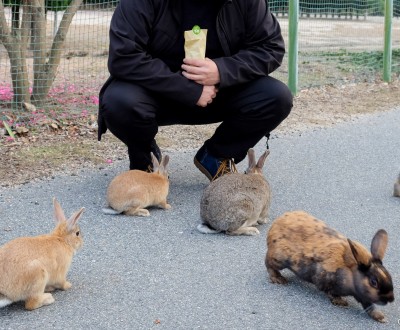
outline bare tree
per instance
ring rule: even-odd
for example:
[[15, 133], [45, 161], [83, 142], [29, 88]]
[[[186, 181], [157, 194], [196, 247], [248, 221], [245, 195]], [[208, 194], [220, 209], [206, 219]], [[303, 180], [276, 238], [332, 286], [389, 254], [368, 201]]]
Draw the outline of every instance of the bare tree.
[[[46, 98], [56, 76], [57, 70], [60, 63], [62, 52], [68, 30], [73, 18], [83, 1], [84, 0], [72, 0], [70, 4], [66, 9], [64, 13], [57, 31], [52, 41], [50, 49], [47, 49], [45, 0], [22, 0], [19, 6], [12, 6], [12, 19], [10, 23], [7, 22], [4, 7], [4, 1], [0, 0], [0, 38], [9, 56], [11, 67], [10, 71], [13, 85], [13, 93], [14, 91], [13, 103], [15, 107], [20, 109], [23, 103], [32, 103], [37, 106], [42, 105]], [[32, 93], [30, 96], [29, 87], [29, 78], [27, 62], [27, 50], [29, 42], [29, 36], [32, 41], [33, 63], [33, 80]], [[19, 21], [15, 21], [17, 17]]]

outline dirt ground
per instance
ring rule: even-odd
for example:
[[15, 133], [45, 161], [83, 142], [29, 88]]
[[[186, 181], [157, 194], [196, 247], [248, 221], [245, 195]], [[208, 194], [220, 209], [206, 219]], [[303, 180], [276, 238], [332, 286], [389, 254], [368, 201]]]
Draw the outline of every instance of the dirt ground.
[[[61, 125], [55, 126], [51, 123], [45, 123], [25, 133], [18, 135], [14, 141], [8, 141], [4, 135], [6, 130], [0, 131], [0, 186], [7, 187], [19, 185], [32, 181], [51, 177], [61, 174], [77, 175], [82, 168], [103, 168], [107, 166], [111, 166], [116, 162], [127, 159], [127, 154], [125, 146], [108, 132], [103, 137], [101, 142], [97, 141], [96, 117], [92, 115], [87, 118], [76, 121], [65, 122]], [[379, 111], [387, 111], [400, 106], [400, 81], [396, 80], [390, 84], [382, 82], [356, 84], [340, 86], [328, 86], [303, 90], [295, 97], [293, 110], [287, 119], [273, 132], [272, 136], [279, 136], [299, 133], [310, 127], [326, 127], [334, 125], [340, 122], [352, 120], [358, 116]], [[157, 136], [157, 140], [161, 148], [165, 152], [172, 150], [192, 150], [199, 147], [214, 131], [216, 124], [199, 126], [182, 126], [178, 125], [161, 128]]]

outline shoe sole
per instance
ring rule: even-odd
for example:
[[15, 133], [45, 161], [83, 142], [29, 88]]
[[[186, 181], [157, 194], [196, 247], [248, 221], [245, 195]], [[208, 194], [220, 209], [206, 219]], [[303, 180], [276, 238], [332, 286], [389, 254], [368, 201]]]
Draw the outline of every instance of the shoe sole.
[[194, 163], [197, 168], [211, 181], [213, 180], [213, 178], [210, 174], [205, 167], [202, 166], [200, 162], [195, 158], [197, 157], [194, 157]]

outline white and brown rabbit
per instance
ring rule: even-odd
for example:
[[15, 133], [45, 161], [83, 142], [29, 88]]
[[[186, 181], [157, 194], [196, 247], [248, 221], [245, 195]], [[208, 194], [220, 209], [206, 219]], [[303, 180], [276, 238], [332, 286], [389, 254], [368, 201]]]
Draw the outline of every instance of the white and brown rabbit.
[[265, 262], [271, 283], [286, 284], [287, 280], [281, 275], [280, 270], [287, 268], [294, 272], [299, 277], [304, 280], [315, 284], [318, 289], [326, 293], [334, 305], [347, 306], [347, 301], [342, 297], [352, 296], [361, 303], [365, 311], [376, 321], [385, 322], [385, 318], [383, 313], [375, 309], [374, 304], [384, 305], [394, 301], [393, 286], [391, 276], [382, 264], [382, 260], [386, 250], [388, 239], [386, 231], [382, 229], [377, 231], [372, 240], [371, 247], [371, 253], [360, 243], [347, 238], [335, 230], [330, 228], [323, 222], [303, 211], [295, 211], [285, 213], [273, 222], [267, 236], [267, 250]]
[[77, 222], [85, 209], [83, 208], [76, 212], [67, 220], [61, 207], [54, 197], [53, 201], [56, 226], [54, 230], [49, 234], [33, 237], [21, 237], [13, 240], [0, 247], [0, 307], [19, 301], [24, 301], [26, 310], [32, 310], [42, 306], [52, 304], [55, 300], [50, 292], [56, 289], [66, 290], [72, 287], [71, 283], [66, 280], [66, 276], [71, 264], [73, 256], [83, 243], [82, 237]]
[[107, 190], [107, 196], [108, 208], [103, 208], [103, 212], [107, 214], [118, 214], [123, 213], [127, 215], [140, 216], [149, 216], [150, 212], [146, 208], [152, 206], [156, 206], [165, 209], [169, 209], [172, 207], [167, 202], [167, 198], [169, 191], [169, 180], [167, 170], [167, 165], [169, 161], [169, 155], [164, 155], [160, 164], [152, 152], [151, 154], [153, 166], [153, 172], [147, 172], [139, 170], [130, 170], [117, 175], [110, 183]]
[[234, 173], [226, 174], [211, 182], [205, 189], [201, 197], [200, 212], [202, 223], [198, 225], [197, 229], [201, 232], [207, 234], [223, 232], [230, 235], [255, 235], [259, 234], [259, 230], [253, 226], [266, 223], [268, 220], [271, 193], [269, 184], [263, 174], [263, 168], [265, 160], [269, 153], [267, 149], [256, 162], [254, 149], [249, 149], [248, 154], [248, 167], [245, 173]]

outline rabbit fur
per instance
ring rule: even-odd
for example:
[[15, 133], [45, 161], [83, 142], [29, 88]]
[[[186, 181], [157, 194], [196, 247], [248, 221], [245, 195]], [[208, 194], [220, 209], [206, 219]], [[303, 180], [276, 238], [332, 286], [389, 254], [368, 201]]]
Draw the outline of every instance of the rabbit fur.
[[66, 290], [72, 287], [71, 283], [66, 280], [66, 276], [71, 264], [73, 256], [76, 252], [82, 246], [83, 242], [77, 222], [80, 218], [85, 208], [82, 208], [76, 212], [67, 220], [61, 207], [57, 200], [54, 197], [53, 202], [56, 227], [51, 233], [34, 237], [20, 237], [12, 240], [0, 247], [0, 307], [19, 301], [24, 301], [26, 310], [32, 310], [42, 306], [52, 304], [55, 300], [50, 292], [56, 289]]
[[395, 181], [393, 195], [395, 197], [400, 197], [400, 173], [399, 175], [396, 182]]
[[229, 235], [259, 235], [259, 230], [253, 226], [260, 224], [267, 223], [270, 204], [271, 193], [269, 184], [263, 174], [263, 168], [265, 160], [269, 153], [269, 150], [265, 151], [256, 163], [255, 154], [254, 149], [248, 149], [248, 167], [245, 173], [231, 173], [223, 175], [210, 183], [203, 192], [200, 204], [200, 214], [202, 223], [197, 226], [198, 231], [207, 234], [223, 232]]
[[138, 216], [149, 216], [150, 212], [146, 208], [152, 206], [156, 206], [165, 209], [169, 209], [172, 207], [167, 202], [167, 198], [169, 191], [169, 180], [167, 170], [167, 166], [169, 159], [168, 155], [163, 156], [160, 164], [152, 152], [151, 154], [153, 166], [153, 172], [147, 172], [139, 170], [130, 170], [117, 175], [110, 183], [107, 190], [107, 200], [109, 207], [103, 208], [103, 212], [107, 214], [118, 214], [123, 213], [127, 215]]
[[334, 305], [348, 306], [343, 296], [352, 296], [361, 304], [370, 317], [377, 321], [385, 322], [385, 318], [383, 313], [375, 309], [374, 304], [384, 305], [394, 301], [392, 277], [382, 264], [388, 241], [388, 236], [385, 230], [378, 230], [372, 240], [371, 247], [371, 253], [359, 242], [348, 239], [337, 231], [328, 227], [324, 222], [303, 211], [294, 211], [285, 213], [273, 222], [267, 234], [267, 251], [265, 259], [265, 263], [271, 283], [286, 284], [287, 280], [281, 275], [280, 270], [287, 268], [294, 272], [299, 277], [304, 280], [315, 284], [318, 289], [326, 293]]

